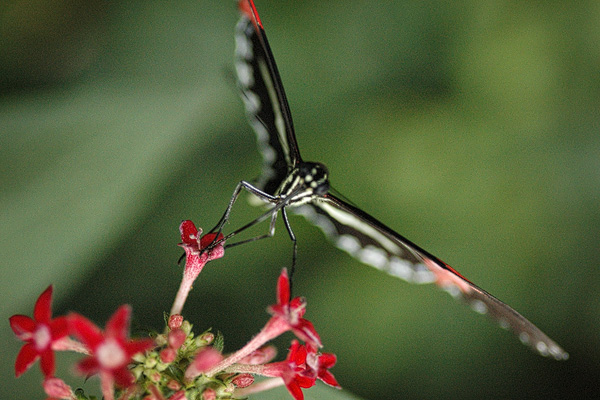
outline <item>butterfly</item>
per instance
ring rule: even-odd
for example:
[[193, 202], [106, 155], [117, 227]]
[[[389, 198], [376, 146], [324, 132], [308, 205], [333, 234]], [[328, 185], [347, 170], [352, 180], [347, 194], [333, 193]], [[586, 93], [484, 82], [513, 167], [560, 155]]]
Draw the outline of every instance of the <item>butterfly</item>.
[[220, 224], [227, 220], [233, 204], [242, 190], [246, 190], [263, 201], [274, 205], [266, 214], [240, 229], [236, 233], [252, 225], [270, 218], [271, 222], [269, 233], [251, 240], [274, 235], [276, 218], [280, 211], [287, 230], [295, 244], [295, 239], [286, 212], [288, 208], [305, 217], [320, 228], [337, 246], [363, 262], [404, 280], [415, 283], [434, 283], [468, 304], [477, 312], [488, 315], [499, 322], [501, 326], [514, 332], [522, 342], [544, 356], [551, 356], [558, 360], [568, 359], [568, 355], [563, 349], [533, 324], [512, 308], [477, 286], [443, 261], [410, 241], [365, 212], [330, 193], [327, 167], [323, 163], [303, 161], [296, 140], [290, 109], [276, 64], [261, 21], [252, 0], [240, 0], [239, 5], [241, 17], [236, 28], [235, 67], [239, 86], [249, 122], [256, 134], [259, 149], [263, 157], [263, 172], [254, 185], [242, 180], [238, 185]]

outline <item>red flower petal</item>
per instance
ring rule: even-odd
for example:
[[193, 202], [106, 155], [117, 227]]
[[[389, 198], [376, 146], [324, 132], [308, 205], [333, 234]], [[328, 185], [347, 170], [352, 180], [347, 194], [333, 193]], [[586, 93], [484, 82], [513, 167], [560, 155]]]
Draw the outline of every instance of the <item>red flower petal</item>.
[[191, 246], [197, 246], [197, 239], [201, 232], [201, 230], [199, 234], [198, 230], [192, 221], [186, 220], [181, 223], [179, 228], [181, 235], [182, 242], [186, 245]]
[[316, 379], [300, 375], [296, 375], [294, 378], [295, 382], [296, 381], [300, 387], [305, 388], [309, 388], [313, 386], [314, 386]]
[[52, 339], [54, 341], [58, 339], [62, 338], [68, 335], [69, 331], [69, 326], [68, 321], [66, 317], [58, 317], [50, 321], [49, 325], [51, 333]]
[[286, 387], [295, 400], [304, 400], [304, 397], [300, 387], [295, 381], [291, 381], [291, 382], [285, 384]]
[[320, 338], [313, 324], [309, 321], [305, 319], [300, 318], [297, 324], [291, 328], [297, 337], [306, 342], [314, 344], [319, 347], [323, 347]]
[[34, 309], [34, 318], [37, 322], [41, 322], [48, 323], [51, 318], [51, 311], [52, 289], [52, 285], [50, 285], [39, 297], [36, 302]]
[[325, 368], [330, 368], [334, 366], [338, 358], [334, 355], [336, 354], [328, 353], [322, 353], [319, 357], [319, 366]]
[[99, 370], [100, 368], [97, 360], [93, 357], [87, 357], [77, 363], [77, 370], [83, 374], [86, 375], [91, 375], [96, 374]]
[[277, 289], [277, 301], [278, 305], [287, 305], [290, 300], [290, 289], [288, 273], [286, 267], [282, 271], [278, 280]]
[[341, 387], [331, 372], [327, 371], [328, 370], [324, 370], [319, 373], [319, 374], [318, 378], [328, 385], [339, 388]]
[[155, 347], [155, 342], [151, 339], [143, 339], [131, 341], [125, 344], [125, 350], [130, 357], [136, 354], [145, 352], [147, 350]]
[[18, 338], [22, 340], [31, 340], [31, 335], [36, 327], [36, 322], [31, 318], [27, 316], [23, 315], [14, 315], [9, 318], [10, 325], [13, 331]]
[[293, 340], [291, 345], [289, 351], [288, 355], [286, 359], [289, 363], [293, 363], [296, 365], [304, 364], [306, 362], [307, 352], [305, 346], [301, 345], [297, 340]]
[[[203, 249], [210, 245], [214, 241], [218, 234], [214, 233], [208, 233], [201, 238], [200, 243], [200, 248]], [[218, 239], [216, 240], [220, 240], [224, 238], [223, 234], [219, 234]]]
[[128, 387], [132, 385], [135, 381], [135, 378], [131, 372], [130, 372], [126, 367], [115, 370], [112, 371], [112, 374], [117, 384], [122, 387]]
[[99, 344], [103, 342], [104, 337], [100, 329], [94, 324], [86, 318], [76, 313], [73, 313], [68, 316], [69, 331], [83, 342], [90, 350], [94, 350]]
[[30, 368], [33, 363], [39, 358], [39, 354], [35, 347], [33, 343], [27, 343], [22, 347], [17, 356], [15, 364], [15, 376], [18, 377], [22, 375], [26, 370]]
[[55, 372], [55, 359], [53, 350], [49, 348], [41, 353], [41, 359], [40, 363], [41, 369], [45, 377], [52, 377]]
[[304, 298], [300, 297], [296, 297], [289, 302], [290, 309], [294, 309], [298, 316], [302, 318], [306, 311], [306, 301]]
[[107, 323], [105, 331], [105, 336], [120, 339], [124, 341], [128, 334], [129, 330], [129, 324], [131, 313], [131, 307], [127, 305], [123, 305], [113, 314]]

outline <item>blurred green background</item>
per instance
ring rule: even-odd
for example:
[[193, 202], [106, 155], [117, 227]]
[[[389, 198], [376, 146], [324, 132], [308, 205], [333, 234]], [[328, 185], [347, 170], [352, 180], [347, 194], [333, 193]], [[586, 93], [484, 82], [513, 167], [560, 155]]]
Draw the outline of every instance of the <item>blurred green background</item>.
[[[299, 217], [291, 217], [300, 248], [294, 293], [308, 297], [308, 317], [317, 326], [327, 350], [340, 358], [333, 372], [345, 389], [365, 398], [529, 398], [598, 398], [600, 370], [600, 276], [598, 248], [600, 213], [600, 3], [595, 1], [306, 1], [257, 0], [258, 6], [285, 84], [304, 158], [327, 163], [333, 186], [358, 205], [442, 259], [528, 317], [571, 353], [567, 363], [544, 359], [521, 345], [516, 338], [431, 286], [413, 286], [357, 262], [325, 241], [320, 231]], [[209, 230], [221, 215], [238, 180], [257, 177], [262, 163], [233, 82], [233, 31], [238, 16], [234, 1], [10, 1], [0, 4], [0, 292], [2, 307], [2, 398], [43, 398], [38, 365], [15, 381], [12, 363], [20, 347], [6, 320], [14, 313], [31, 314], [36, 297], [51, 283], [55, 285], [54, 314], [77, 310], [102, 325], [123, 302], [134, 306], [134, 327], [160, 329], [181, 277], [178, 223], [186, 218]], [[197, 282], [183, 313], [201, 330], [211, 326], [225, 334], [227, 351], [233, 351], [256, 333], [268, 318], [264, 308], [274, 301], [275, 282], [282, 267], [289, 266], [292, 247], [281, 223], [275, 238], [229, 250], [225, 258], [208, 265]], [[235, 209], [231, 230], [252, 219], [260, 212], [241, 200]], [[68, 361], [63, 361], [58, 374], [68, 377]], [[266, 225], [247, 234], [266, 232]], [[281, 354], [290, 338], [280, 342]], [[86, 387], [98, 387], [94, 379]]]

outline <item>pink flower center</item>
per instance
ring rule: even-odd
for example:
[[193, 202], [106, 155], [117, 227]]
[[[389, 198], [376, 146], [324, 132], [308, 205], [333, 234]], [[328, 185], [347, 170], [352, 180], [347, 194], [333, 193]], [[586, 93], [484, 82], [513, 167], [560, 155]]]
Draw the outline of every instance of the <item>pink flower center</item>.
[[121, 367], [125, 365], [128, 361], [128, 359], [125, 352], [121, 346], [118, 342], [111, 338], [107, 338], [103, 343], [99, 345], [96, 351], [96, 356], [99, 363], [102, 367], [109, 369], [113, 369]]
[[49, 327], [45, 324], [39, 324], [36, 328], [35, 332], [33, 334], [33, 341], [37, 350], [40, 351], [47, 349], [51, 343], [51, 333]]

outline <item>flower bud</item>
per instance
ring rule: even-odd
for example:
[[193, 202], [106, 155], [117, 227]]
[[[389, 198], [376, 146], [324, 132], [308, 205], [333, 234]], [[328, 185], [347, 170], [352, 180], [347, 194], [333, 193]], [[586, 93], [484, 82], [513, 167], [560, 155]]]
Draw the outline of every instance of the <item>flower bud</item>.
[[183, 316], [179, 314], [175, 314], [170, 316], [168, 322], [168, 326], [171, 330], [180, 328], [182, 326], [183, 320]]
[[45, 393], [49, 396], [53, 398], [60, 399], [66, 399], [68, 400], [75, 399], [75, 395], [71, 389], [62, 379], [56, 378], [48, 378], [43, 382], [43, 386]]
[[234, 377], [231, 382], [233, 384], [237, 387], [240, 388], [244, 388], [250, 386], [254, 381], [254, 377], [250, 374], [246, 373], [242, 373]]

